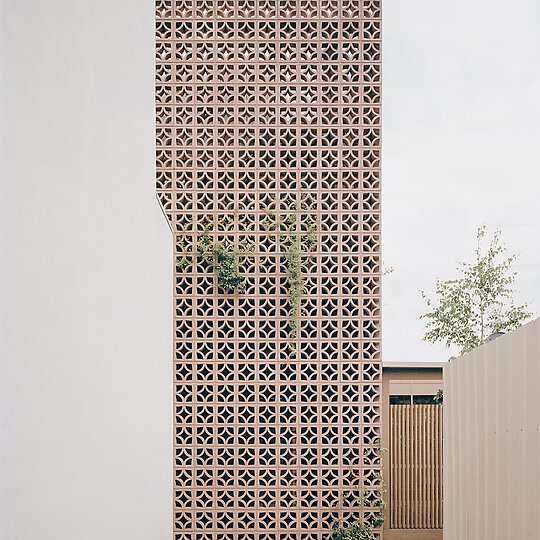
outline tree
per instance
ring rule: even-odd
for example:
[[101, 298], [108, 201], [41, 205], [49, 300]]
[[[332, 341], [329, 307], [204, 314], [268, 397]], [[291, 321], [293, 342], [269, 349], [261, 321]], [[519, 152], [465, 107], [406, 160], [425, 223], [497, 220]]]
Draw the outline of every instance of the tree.
[[436, 279], [435, 300], [429, 299], [425, 292], [421, 291], [430, 311], [420, 317], [427, 319], [424, 340], [433, 343], [443, 340], [448, 348], [452, 345], [460, 346], [462, 354], [484, 343], [491, 334], [495, 332], [515, 330], [531, 316], [526, 304], [518, 305], [514, 303], [515, 292], [512, 287], [517, 273], [511, 269], [516, 255], [506, 256], [507, 249], [501, 242], [501, 230], [495, 231], [487, 247], [483, 247], [486, 234], [486, 227], [482, 226], [477, 229], [477, 240], [476, 257], [474, 263], [459, 263], [458, 268], [461, 275], [458, 279], [443, 281]]

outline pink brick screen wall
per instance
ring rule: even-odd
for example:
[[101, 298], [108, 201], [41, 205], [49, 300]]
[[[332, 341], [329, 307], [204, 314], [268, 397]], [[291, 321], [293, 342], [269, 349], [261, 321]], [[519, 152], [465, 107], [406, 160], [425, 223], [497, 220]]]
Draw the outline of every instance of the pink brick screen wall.
[[[156, 31], [157, 189], [159, 200], [177, 240], [174, 254], [187, 260], [175, 271], [174, 446], [174, 511], [176, 540], [288, 540], [325, 538], [334, 518], [348, 513], [335, 507], [351, 489], [359, 497], [363, 486], [368, 493], [364, 511], [372, 511], [380, 465], [376, 449], [380, 435], [381, 364], [380, 355], [380, 197], [381, 27], [379, 2], [354, 0], [163, 0], [157, 2]], [[267, 217], [292, 224], [289, 234], [304, 246], [303, 222], [311, 218], [316, 224], [316, 243], [302, 255], [304, 284], [297, 335], [292, 331], [289, 271], [283, 237], [263, 225]], [[246, 281], [245, 291], [227, 291], [217, 286], [215, 271], [195, 254], [203, 232], [234, 251]]]

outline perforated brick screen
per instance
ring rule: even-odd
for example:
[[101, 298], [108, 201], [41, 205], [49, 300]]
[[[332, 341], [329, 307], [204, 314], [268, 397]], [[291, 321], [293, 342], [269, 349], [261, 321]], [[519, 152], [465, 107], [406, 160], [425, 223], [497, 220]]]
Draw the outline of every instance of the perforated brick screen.
[[[175, 271], [174, 448], [174, 512], [176, 540], [276, 540], [325, 538], [335, 517], [347, 516], [351, 501], [340, 504], [351, 490], [358, 499], [367, 488], [363, 511], [372, 513], [380, 464], [376, 449], [380, 435], [380, 127], [381, 53], [380, 2], [358, 0], [164, 0], [157, 3], [156, 109], [157, 113], [157, 193], [177, 241], [174, 254], [181, 261]], [[215, 268], [199, 252], [202, 234], [235, 255], [246, 290], [229, 291], [219, 286]], [[291, 307], [291, 237], [299, 252], [305, 289], [300, 299], [297, 332]], [[316, 240], [307, 247], [307, 221]], [[267, 225], [287, 223], [285, 234]]]

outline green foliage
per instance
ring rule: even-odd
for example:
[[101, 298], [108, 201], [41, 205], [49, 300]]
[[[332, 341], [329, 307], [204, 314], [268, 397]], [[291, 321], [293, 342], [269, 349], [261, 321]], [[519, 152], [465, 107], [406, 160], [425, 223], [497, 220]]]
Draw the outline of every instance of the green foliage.
[[[327, 540], [374, 540], [374, 531], [384, 523], [385, 517], [386, 503], [383, 496], [386, 492], [383, 480], [380, 472], [374, 472], [374, 479], [375, 491], [371, 493], [366, 489], [362, 489], [363, 498], [359, 499], [354, 499], [348, 502], [352, 495], [350, 492], [338, 506], [348, 506], [349, 509], [354, 511], [355, 506], [360, 510], [353, 513], [359, 516], [349, 522], [345, 522], [341, 519], [334, 521], [331, 533], [328, 535]], [[372, 465], [372, 457], [377, 456], [377, 462], [380, 466], [382, 455], [388, 450], [382, 446], [382, 439], [378, 438], [374, 441], [376, 446], [372, 449], [364, 448], [364, 465], [368, 467]], [[380, 508], [377, 512], [366, 517], [364, 515], [363, 508], [373, 506]], [[361, 488], [361, 473], [360, 470], [355, 476]]]
[[240, 292], [245, 292], [245, 278], [240, 274], [237, 259], [235, 252], [222, 243], [213, 243], [210, 234], [206, 233], [198, 236], [197, 252], [204, 261], [212, 267], [218, 279], [218, 285], [224, 289], [231, 292], [236, 289]]
[[443, 390], [441, 389], [440, 388], [434, 396], [433, 399], [436, 403], [441, 403], [443, 400]]
[[374, 539], [372, 526], [368, 523], [358, 520], [352, 523], [344, 525], [339, 523], [335, 523], [332, 531], [328, 537], [328, 540], [372, 540]]
[[262, 222], [262, 227], [270, 234], [275, 236], [283, 251], [287, 273], [287, 279], [289, 290], [289, 325], [290, 329], [289, 358], [294, 359], [297, 355], [296, 341], [301, 313], [301, 299], [306, 290], [306, 282], [303, 272], [303, 258], [305, 254], [313, 250], [317, 243], [316, 228], [317, 222], [315, 216], [309, 211], [313, 203], [302, 193], [300, 204], [293, 203], [288, 210], [296, 212], [278, 216], [276, 212], [275, 201], [272, 207], [267, 209], [265, 218]]
[[176, 267], [177, 271], [181, 272], [187, 268], [191, 262], [189, 258], [185, 256], [180, 256], [182, 257], [177, 257], [176, 263]]
[[238, 253], [233, 247], [221, 242], [213, 242], [211, 231], [207, 226], [204, 232], [197, 236], [197, 243], [195, 252], [189, 247], [184, 234], [178, 236], [177, 241], [180, 251], [184, 254], [176, 258], [176, 269], [181, 272], [187, 268], [192, 261], [196, 258], [211, 266], [217, 277], [217, 284], [228, 292], [232, 292], [236, 290], [239, 292], [245, 292], [245, 278], [240, 272], [237, 257]]
[[[306, 281], [303, 274], [304, 256], [314, 248], [317, 242], [316, 229], [316, 217], [309, 212], [312, 202], [307, 195], [302, 194], [300, 203], [292, 203], [288, 209], [283, 211], [283, 215], [277, 216], [275, 198], [270, 196], [272, 207], [267, 209], [262, 226], [270, 235], [274, 235], [281, 248], [280, 252], [284, 255], [289, 291], [290, 317], [290, 333], [289, 356], [294, 359], [297, 354], [295, 341], [297, 337], [301, 307], [301, 298], [306, 290]], [[176, 269], [183, 272], [195, 258], [211, 266], [217, 277], [217, 285], [230, 292], [235, 290], [245, 292], [245, 277], [241, 274], [238, 262], [238, 256], [249, 252], [248, 246], [242, 245], [236, 247], [229, 244], [214, 242], [210, 223], [203, 223], [204, 232], [197, 235], [196, 248], [191, 248], [186, 240], [186, 229], [191, 229], [192, 223], [188, 217], [180, 225], [182, 232], [177, 238], [178, 247], [182, 255], [176, 258]], [[218, 224], [219, 229], [230, 226], [230, 216], [225, 216]]]
[[[176, 267], [177, 271], [181, 272], [187, 268], [192, 260], [188, 256], [183, 255], [176, 258]], [[184, 235], [177, 236], [177, 241], [178, 247], [182, 253], [187, 253], [189, 250], [188, 245], [184, 236]]]
[[[290, 319], [289, 323], [290, 329], [290, 336], [291, 340], [296, 340], [300, 314], [300, 305], [301, 297], [305, 291], [305, 280], [302, 274], [302, 258], [298, 237], [295, 242], [289, 247], [286, 253], [286, 264], [288, 272], [290, 311]], [[290, 344], [289, 351], [291, 358], [296, 358], [296, 348]]]
[[515, 305], [513, 298], [515, 294], [513, 287], [516, 273], [511, 270], [516, 255], [505, 256], [506, 248], [501, 244], [500, 231], [495, 231], [487, 248], [482, 247], [487, 228], [483, 226], [477, 229], [477, 249], [474, 263], [460, 263], [458, 269], [461, 275], [458, 279], [445, 281], [437, 280], [435, 290], [435, 300], [431, 300], [422, 290], [422, 295], [431, 310], [421, 317], [427, 319], [424, 340], [433, 343], [443, 340], [447, 347], [458, 345], [462, 354], [484, 343], [491, 334], [498, 331], [510, 331], [516, 329], [531, 316], [526, 305]]

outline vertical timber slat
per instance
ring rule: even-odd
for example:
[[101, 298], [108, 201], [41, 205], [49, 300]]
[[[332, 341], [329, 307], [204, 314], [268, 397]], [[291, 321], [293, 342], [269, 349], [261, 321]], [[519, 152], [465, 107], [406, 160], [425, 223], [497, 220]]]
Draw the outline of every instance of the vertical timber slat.
[[390, 529], [442, 529], [442, 405], [416, 404], [414, 405], [390, 405], [390, 490]]

